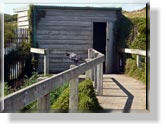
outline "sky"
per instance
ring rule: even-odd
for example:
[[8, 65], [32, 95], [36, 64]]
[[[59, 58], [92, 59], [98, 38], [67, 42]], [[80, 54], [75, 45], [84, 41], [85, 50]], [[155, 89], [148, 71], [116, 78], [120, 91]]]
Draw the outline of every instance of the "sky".
[[40, 5], [48, 5], [57, 6], [55, 5], [62, 6], [81, 6], [98, 7], [120, 7], [124, 10], [127, 11], [131, 11], [138, 10], [144, 8], [149, 0], [102, 0], [102, 3], [101, 0], [83, 0], [85, 1], [77, 0], [53, 0], [55, 1], [49, 0], [32, 0], [34, 1], [30, 0], [24, 0], [24, 3], [27, 3], [25, 4], [21, 4], [22, 0], [15, 0], [15, 2], [14, 2], [11, 0], [5, 0], [4, 8], [4, 12], [8, 14], [14, 14], [14, 9], [23, 8], [28, 7], [29, 3], [32, 3], [34, 2]]

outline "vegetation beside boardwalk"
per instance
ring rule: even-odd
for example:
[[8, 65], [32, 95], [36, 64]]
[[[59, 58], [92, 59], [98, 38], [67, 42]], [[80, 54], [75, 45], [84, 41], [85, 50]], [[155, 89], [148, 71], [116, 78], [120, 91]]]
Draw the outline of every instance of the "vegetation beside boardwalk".
[[[135, 49], [146, 50], [146, 10], [144, 7], [144, 9], [132, 12], [123, 12], [123, 16], [120, 21], [119, 32], [119, 45], [122, 47], [130, 48], [131, 49]], [[132, 55], [128, 54], [129, 55], [122, 55], [124, 56], [125, 64], [125, 68], [124, 70], [126, 74], [140, 80], [145, 83], [146, 81], [146, 66], [145, 57], [141, 56], [141, 67], [139, 68], [137, 67], [136, 62], [136, 55]]]
[[[86, 80], [82, 82], [81, 82], [78, 87], [79, 99], [79, 104], [78, 106], [79, 112], [98, 112], [102, 110], [102, 108], [99, 104], [98, 99], [97, 101], [96, 95], [94, 90], [92, 81], [90, 80]], [[51, 107], [53, 110], [63, 112], [68, 112], [69, 110], [69, 88], [66, 88], [59, 97], [53, 104]]]
[[[102, 111], [102, 107], [100, 106], [98, 101], [96, 97], [95, 90], [94, 92], [93, 84], [91, 80], [84, 80], [84, 81], [80, 83], [78, 87], [79, 89], [79, 112], [100, 112]], [[57, 88], [50, 93], [50, 101], [51, 111], [56, 112], [68, 112], [69, 110], [69, 86], [67, 83]], [[28, 105], [21, 110], [21, 112], [37, 112], [37, 101], [34, 101], [34, 102]]]

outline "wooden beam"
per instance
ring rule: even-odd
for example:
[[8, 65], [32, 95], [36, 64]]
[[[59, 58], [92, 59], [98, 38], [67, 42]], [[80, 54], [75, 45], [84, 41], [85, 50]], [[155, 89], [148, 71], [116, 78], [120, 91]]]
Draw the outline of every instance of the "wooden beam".
[[35, 48], [31, 48], [30, 51], [31, 53], [42, 54], [46, 54], [46, 49]]
[[50, 94], [48, 94], [46, 95], [42, 96], [44, 97], [38, 98], [38, 102], [37, 100], [38, 104], [38, 109], [40, 113], [43, 112], [48, 112], [50, 108]]
[[99, 64], [97, 66], [97, 95], [102, 96], [103, 94], [103, 63]]
[[[69, 92], [70, 90], [69, 95], [69, 112], [72, 113], [78, 112], [78, 75], [77, 77], [70, 80], [69, 83]], [[70, 68], [72, 68], [76, 67], [76, 65], [71, 65]]]
[[136, 64], [137, 62], [137, 67], [140, 68], [141, 66], [141, 56], [139, 55], [137, 55], [137, 59]]
[[146, 51], [144, 50], [134, 49], [122, 48], [118, 50], [123, 53], [135, 54], [138, 55], [146, 56]]
[[45, 54], [44, 57], [44, 75], [47, 76], [45, 75], [49, 74], [49, 54]]

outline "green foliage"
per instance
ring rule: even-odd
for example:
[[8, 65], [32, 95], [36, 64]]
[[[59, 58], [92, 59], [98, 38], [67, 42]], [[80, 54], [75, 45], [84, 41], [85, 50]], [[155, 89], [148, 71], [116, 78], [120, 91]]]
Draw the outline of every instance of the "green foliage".
[[10, 40], [15, 38], [14, 29], [15, 31], [16, 27], [17, 15], [11, 15], [5, 14], [4, 17], [4, 40], [5, 46], [6, 48], [6, 43], [10, 43]]
[[57, 99], [61, 94], [68, 86], [68, 84], [63, 84], [65, 85], [58, 87], [60, 88], [57, 88], [50, 93], [50, 104], [52, 105]]
[[129, 38], [128, 43], [129, 48], [136, 49], [146, 50], [146, 18], [142, 18], [141, 16], [141, 18], [137, 17], [138, 18], [132, 18], [131, 20], [133, 24], [132, 31], [131, 29], [130, 37], [134, 37], [133, 40], [130, 41], [131, 38]]
[[4, 14], [4, 22], [14, 22], [15, 21], [16, 23], [17, 19], [17, 14], [14, 15]]
[[34, 5], [30, 5], [29, 8], [28, 12], [29, 26], [29, 41], [32, 47], [33, 45], [33, 31], [32, 33], [33, 29], [33, 19], [34, 21], [33, 16]]
[[31, 55], [30, 51], [31, 45], [29, 42], [23, 41], [22, 40], [21, 46], [19, 48], [20, 56], [21, 56], [25, 58], [26, 58], [26, 57]]
[[9, 87], [7, 82], [4, 82], [4, 96], [6, 96], [11, 93], [11, 88]]
[[[82, 112], [97, 112], [101, 110], [102, 110], [102, 109], [99, 104], [97, 100], [93, 86], [92, 81], [88, 80], [86, 80], [80, 83], [78, 89], [79, 87], [79, 111]], [[69, 108], [69, 88], [66, 88], [64, 91], [57, 100], [58, 101], [55, 101], [51, 107], [52, 107], [52, 109], [64, 112], [68, 112]]]
[[140, 80], [145, 83], [146, 83], [146, 73], [145, 68], [146, 70], [145, 66], [146, 67], [145, 63], [143, 63], [141, 64], [141, 68], [137, 68], [136, 61], [136, 60], [132, 58], [128, 58], [130, 59], [127, 59], [125, 69], [125, 73], [135, 78]]
[[37, 82], [39, 80], [37, 80], [39, 75], [38, 74], [37, 72], [33, 72], [31, 78], [30, 76], [29, 80], [27, 76], [24, 77], [28, 79], [25, 79], [24, 81], [24, 85], [21, 87], [23, 88], [31, 85]]
[[[58, 87], [60, 88], [57, 88], [50, 93], [50, 104], [52, 105], [57, 99], [61, 94], [68, 86], [68, 84], [63, 84], [65, 85]], [[21, 112], [36, 112], [37, 110], [37, 101], [35, 101], [33, 102], [22, 109]], [[36, 82], [36, 79], [40, 76], [42, 76], [37, 74], [38, 73], [34, 73], [30, 80], [27, 80], [25, 85], [27, 85], [27, 86], [32, 84]], [[52, 75], [47, 75], [50, 76]]]
[[4, 42], [6, 46], [6, 43], [10, 43], [12, 38], [13, 40], [15, 37], [14, 31], [16, 28], [16, 26], [10, 23], [5, 23], [4, 28]]
[[[143, 9], [143, 10], [135, 12], [124, 12], [123, 15], [117, 25], [119, 28], [118, 34], [119, 34], [118, 40], [119, 44], [119, 47], [123, 48], [124, 47], [132, 49], [135, 49], [146, 50], [146, 16], [145, 9]], [[126, 54], [124, 58], [125, 60], [125, 73], [126, 73], [131, 76], [140, 80], [145, 83], [146, 81], [146, 68], [145, 59], [146, 58], [142, 57], [142, 63], [141, 68], [137, 68], [136, 63], [136, 55], [130, 55]]]
[[121, 19], [117, 21], [116, 22], [115, 24], [118, 31], [117, 34], [118, 32], [117, 37], [117, 41], [119, 44], [119, 46], [123, 48], [128, 47], [128, 44], [127, 44], [130, 33], [132, 26], [132, 22], [129, 20], [131, 19], [129, 19], [123, 15], [119, 18]]

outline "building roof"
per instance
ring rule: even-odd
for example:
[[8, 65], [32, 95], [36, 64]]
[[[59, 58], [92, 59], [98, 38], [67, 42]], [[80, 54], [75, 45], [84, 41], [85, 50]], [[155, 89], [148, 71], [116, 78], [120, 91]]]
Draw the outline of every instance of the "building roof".
[[40, 8], [55, 9], [67, 9], [80, 10], [80, 9], [83, 10], [105, 10], [112, 11], [110, 10], [115, 11], [120, 11], [123, 9], [121, 8], [117, 7], [119, 8], [113, 7], [81, 7], [67, 6], [50, 6], [46, 5], [48, 6], [40, 5], [35, 5], [36, 8]]

